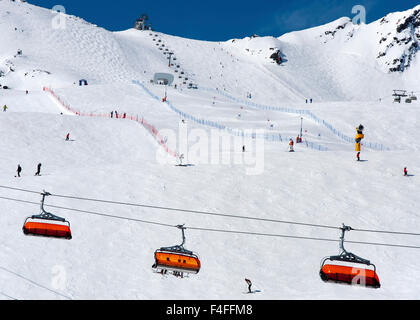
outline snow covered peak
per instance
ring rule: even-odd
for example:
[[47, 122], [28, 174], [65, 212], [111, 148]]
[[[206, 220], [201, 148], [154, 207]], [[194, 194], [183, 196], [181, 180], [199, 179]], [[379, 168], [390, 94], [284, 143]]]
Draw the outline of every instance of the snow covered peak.
[[[382, 19], [367, 25], [355, 25], [349, 17], [343, 17], [325, 25], [286, 34], [278, 38], [252, 36], [242, 39], [233, 39], [226, 42], [212, 42], [192, 40], [150, 31], [140, 31], [133, 29], [122, 32], [111, 32], [73, 16], [65, 15], [66, 29], [52, 28], [52, 22], [57, 13], [25, 3], [2, 0], [0, 4], [0, 14], [2, 29], [0, 36], [0, 84], [13, 88], [30, 89], [50, 85], [57, 87], [65, 86], [69, 83], [77, 84], [80, 79], [88, 79], [90, 84], [125, 82], [135, 78], [148, 83], [156, 72], [173, 73], [177, 85], [188, 85], [193, 82], [204, 87], [223, 88], [242, 95], [251, 89], [255, 81], [265, 84], [272, 89], [266, 97], [270, 101], [294, 101], [310, 96], [318, 100], [363, 99], [386, 95], [392, 88], [403, 85], [410, 89], [420, 68], [416, 54], [418, 50], [418, 12], [420, 6], [405, 12], [393, 13]], [[174, 52], [174, 68], [168, 66], [168, 56], [164, 54], [170, 50]], [[394, 78], [391, 71], [404, 71], [403, 79]], [[372, 88], [372, 82], [382, 84]], [[22, 51], [22, 55], [17, 55], [18, 50]]]
[[413, 9], [405, 12], [391, 14], [387, 16], [379, 21], [380, 29], [378, 32], [379, 38], [379, 52], [377, 58], [380, 64], [388, 68], [390, 72], [403, 72], [411, 66], [416, 58], [417, 53], [420, 49], [420, 6], [418, 6]]

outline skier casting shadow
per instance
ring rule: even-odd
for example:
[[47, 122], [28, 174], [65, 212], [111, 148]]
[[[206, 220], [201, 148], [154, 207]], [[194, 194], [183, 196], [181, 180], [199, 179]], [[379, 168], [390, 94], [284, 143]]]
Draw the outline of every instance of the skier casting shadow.
[[65, 141], [68, 142], [73, 142], [76, 140], [70, 139], [70, 134], [69, 132], [66, 136], [66, 137]]
[[361, 160], [360, 157], [360, 152], [358, 152], [357, 155], [357, 162], [368, 162], [368, 160]]
[[184, 164], [182, 163], [184, 159], [185, 159], [184, 154], [182, 154], [178, 157], [179, 163], [179, 164], [175, 166], [180, 167], [192, 167], [195, 165], [191, 164]]
[[252, 288], [252, 284], [251, 280], [245, 278], [245, 282], [247, 283], [248, 287], [248, 292], [246, 293], [252, 294], [262, 292], [259, 290], [254, 290], [253, 292]]
[[407, 177], [412, 177], [415, 175], [409, 174], [408, 175], [408, 171], [407, 168], [404, 168], [404, 176]]
[[252, 283], [249, 279], [245, 279], [245, 281], [248, 285], [248, 293], [252, 293]]

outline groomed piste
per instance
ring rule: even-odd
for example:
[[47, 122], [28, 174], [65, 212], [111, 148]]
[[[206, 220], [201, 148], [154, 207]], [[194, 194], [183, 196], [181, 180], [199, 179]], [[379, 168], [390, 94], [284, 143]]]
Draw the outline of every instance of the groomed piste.
[[[388, 14], [385, 18], [360, 27], [343, 17], [326, 25], [274, 37], [252, 37], [219, 42], [191, 40], [150, 30], [108, 31], [72, 15], [65, 15], [66, 29], [53, 29], [50, 22], [58, 13], [23, 2], [1, 0], [0, 5], [0, 85], [0, 226], [0, 299], [32, 300], [133, 299], [160, 300], [327, 299], [382, 300], [420, 298], [419, 272], [420, 242], [418, 214], [419, 174], [418, 103], [420, 66], [417, 53], [403, 71], [391, 71], [387, 63], [407, 51], [403, 40], [384, 50], [395, 39], [414, 37], [420, 30], [405, 23], [420, 7]], [[155, 73], [173, 75], [173, 84], [155, 83]], [[396, 101], [396, 89], [407, 92], [400, 102]], [[243, 279], [251, 279], [253, 294], [246, 295], [249, 286]], [[282, 60], [269, 58], [280, 49]], [[42, 163], [42, 170], [36, 175], [37, 165]]]

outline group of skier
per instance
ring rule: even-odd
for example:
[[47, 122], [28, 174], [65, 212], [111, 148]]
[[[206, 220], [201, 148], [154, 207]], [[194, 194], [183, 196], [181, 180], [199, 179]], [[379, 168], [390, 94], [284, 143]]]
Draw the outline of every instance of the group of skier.
[[[22, 167], [19, 163], [16, 171], [17, 173], [18, 174], [14, 177], [19, 177], [20, 179], [23, 169]], [[42, 165], [40, 162], [37, 166], [37, 170], [36, 171], [35, 176], [41, 176], [41, 169]], [[70, 133], [67, 133], [65, 141], [70, 141]]]
[[[41, 174], [41, 169], [42, 165], [40, 162], [37, 166], [37, 172], [36, 170], [35, 176], [40, 176]], [[19, 164], [17, 168], [17, 176], [15, 177], [21, 177], [22, 170], [23, 170], [20, 164]]]
[[121, 118], [125, 119], [126, 117], [126, 113], [123, 113], [122, 117], [117, 111], [111, 111], [110, 116], [111, 114], [111, 118], [114, 118], [114, 115], [116, 119]]

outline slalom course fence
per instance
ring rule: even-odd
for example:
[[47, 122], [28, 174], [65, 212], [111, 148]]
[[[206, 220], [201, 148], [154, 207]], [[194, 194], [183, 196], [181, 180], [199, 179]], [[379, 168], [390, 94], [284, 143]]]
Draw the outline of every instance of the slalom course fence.
[[[156, 128], [145, 120], [143, 117], [128, 115], [124, 117], [121, 115], [116, 115], [116, 119], [124, 119], [134, 121], [142, 125], [155, 139], [164, 149], [168, 154], [176, 158], [178, 157], [177, 152], [170, 149], [167, 145], [164, 138], [161, 136]], [[110, 113], [104, 114], [105, 113], [99, 114], [92, 113], [86, 112], [82, 112], [73, 108], [60, 97], [56, 94], [52, 88], [44, 87], [43, 91], [48, 93], [64, 108], [77, 116], [86, 117], [112, 118], [111, 117]]]
[[[235, 136], [240, 136], [245, 138], [256, 139], [262, 139], [266, 141], [275, 142], [288, 142], [288, 140], [283, 138], [280, 134], [265, 133], [261, 134], [257, 133], [251, 133], [246, 131], [242, 129], [233, 129], [217, 123], [211, 120], [201, 119], [189, 114], [182, 111], [175, 107], [169, 100], [165, 102], [169, 107], [169, 108], [175, 112], [180, 116], [185, 119], [189, 120], [201, 125], [210, 127], [225, 131], [229, 134]], [[133, 84], [140, 86], [147, 94], [157, 101], [162, 102], [160, 98], [154, 94], [140, 82], [136, 80], [133, 80]], [[307, 147], [314, 150], [321, 151], [328, 151], [328, 148], [309, 141], [305, 141]]]
[[[349, 143], [354, 143], [354, 138], [348, 136], [336, 129], [330, 124], [324, 120], [320, 119], [314, 114], [308, 110], [302, 110], [282, 107], [270, 106], [259, 104], [253, 102], [247, 101], [240, 99], [234, 97], [225, 92], [211, 88], [199, 87], [199, 89], [205, 91], [215, 93], [225, 97], [232, 101], [236, 102], [240, 104], [244, 104], [251, 107], [267, 111], [276, 111], [286, 113], [296, 114], [308, 117], [318, 124], [323, 126], [331, 132], [342, 140]], [[382, 144], [376, 143], [364, 142], [363, 145], [368, 148], [379, 151], [389, 151], [390, 149], [386, 147]]]

